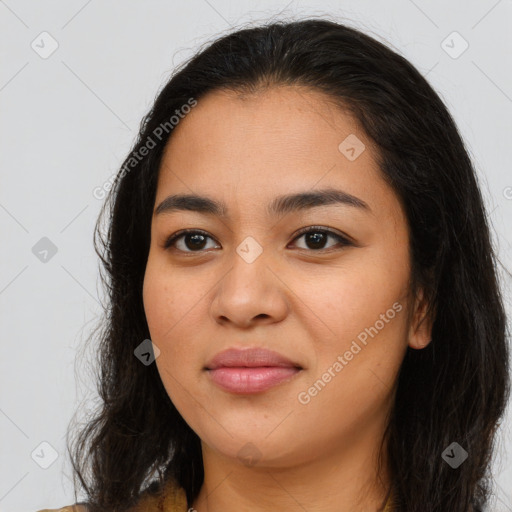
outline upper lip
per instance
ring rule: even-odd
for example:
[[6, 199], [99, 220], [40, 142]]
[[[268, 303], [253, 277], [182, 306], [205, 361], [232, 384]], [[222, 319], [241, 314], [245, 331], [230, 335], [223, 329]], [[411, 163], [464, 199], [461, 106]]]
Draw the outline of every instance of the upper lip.
[[242, 349], [230, 348], [217, 354], [207, 363], [205, 368], [209, 370], [215, 369], [221, 367], [291, 367], [301, 368], [301, 366], [282, 355], [274, 351], [262, 348], [250, 348]]

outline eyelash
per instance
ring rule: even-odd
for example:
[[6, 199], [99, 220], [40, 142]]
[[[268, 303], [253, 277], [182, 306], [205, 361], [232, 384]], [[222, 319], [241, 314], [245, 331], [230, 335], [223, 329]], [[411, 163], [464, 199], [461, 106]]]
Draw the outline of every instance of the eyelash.
[[[348, 246], [353, 246], [354, 244], [347, 238], [329, 229], [324, 228], [320, 226], [312, 226], [299, 231], [293, 240], [294, 241], [306, 234], [311, 233], [321, 233], [336, 238], [343, 247]], [[212, 239], [208, 233], [204, 231], [196, 229], [185, 229], [179, 231], [168, 237], [164, 244], [164, 249], [169, 249], [179, 239], [188, 234], [199, 234]], [[334, 249], [332, 246], [331, 248], [314, 250], [315, 249], [299, 248], [302, 250], [316, 252], [328, 252]], [[183, 251], [180, 249], [176, 249], [181, 252], [191, 254], [199, 254], [204, 252], [204, 250], [192, 251], [191, 250]]]

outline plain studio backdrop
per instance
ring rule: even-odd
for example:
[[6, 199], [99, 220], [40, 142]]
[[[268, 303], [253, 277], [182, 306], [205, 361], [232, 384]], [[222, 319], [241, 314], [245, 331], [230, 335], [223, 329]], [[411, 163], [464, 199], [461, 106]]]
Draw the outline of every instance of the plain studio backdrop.
[[[1, 164], [0, 219], [2, 238], [0, 282], [0, 308], [2, 344], [0, 363], [0, 511], [24, 512], [74, 503], [70, 466], [65, 447], [65, 430], [78, 404], [87, 399], [82, 408], [95, 405], [95, 392], [84, 364], [73, 365], [80, 345], [94, 325], [101, 310], [98, 300], [102, 295], [91, 234], [102, 203], [93, 193], [117, 171], [135, 139], [140, 120], [170, 73], [203, 43], [239, 25], [273, 18], [290, 20], [308, 15], [327, 15], [362, 30], [388, 44], [412, 62], [439, 93], [455, 119], [471, 153], [494, 228], [492, 232], [502, 264], [511, 269], [512, 211], [511, 135], [512, 99], [512, 2], [508, 0], [437, 1], [415, 0], [262, 1], [192, 0], [185, 2], [163, 1], [87, 0], [48, 1], [0, 0], [0, 113], [0, 146]], [[501, 454], [494, 463], [496, 490], [494, 511], [512, 511], [512, 415], [510, 409], [501, 429], [498, 446]], [[508, 316], [512, 314], [508, 280], [501, 272]]]

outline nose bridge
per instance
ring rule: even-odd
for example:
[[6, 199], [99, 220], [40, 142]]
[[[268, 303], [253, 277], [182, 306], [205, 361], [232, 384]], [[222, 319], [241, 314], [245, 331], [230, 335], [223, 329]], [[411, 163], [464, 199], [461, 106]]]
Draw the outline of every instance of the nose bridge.
[[257, 299], [257, 295], [262, 293], [268, 284], [269, 272], [267, 268], [268, 262], [268, 250], [264, 251], [263, 245], [258, 242], [253, 236], [248, 235], [236, 247], [230, 259], [231, 269], [226, 276], [228, 282], [228, 286], [235, 286], [230, 292], [238, 294], [241, 298], [246, 295], [250, 295], [247, 300], [253, 301]]
[[236, 323], [245, 325], [257, 317], [271, 317], [275, 320], [282, 317], [286, 310], [286, 302], [279, 288], [279, 282], [269, 268], [269, 254], [253, 236], [247, 235], [235, 249], [229, 260], [230, 268], [222, 280], [218, 288], [212, 306], [215, 317], [222, 317]]

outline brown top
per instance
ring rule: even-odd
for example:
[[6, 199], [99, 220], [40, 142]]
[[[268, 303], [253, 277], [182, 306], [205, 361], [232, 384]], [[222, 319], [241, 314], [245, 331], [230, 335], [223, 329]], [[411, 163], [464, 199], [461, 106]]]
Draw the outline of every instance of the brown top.
[[[188, 512], [185, 490], [177, 485], [176, 481], [169, 480], [164, 489], [163, 493], [159, 495], [145, 495], [143, 494], [135, 506], [131, 508], [128, 512]], [[37, 512], [89, 512], [85, 504], [76, 504], [57, 509], [44, 509]], [[393, 495], [390, 495], [387, 501], [383, 512], [393, 512], [394, 508], [393, 503]]]

